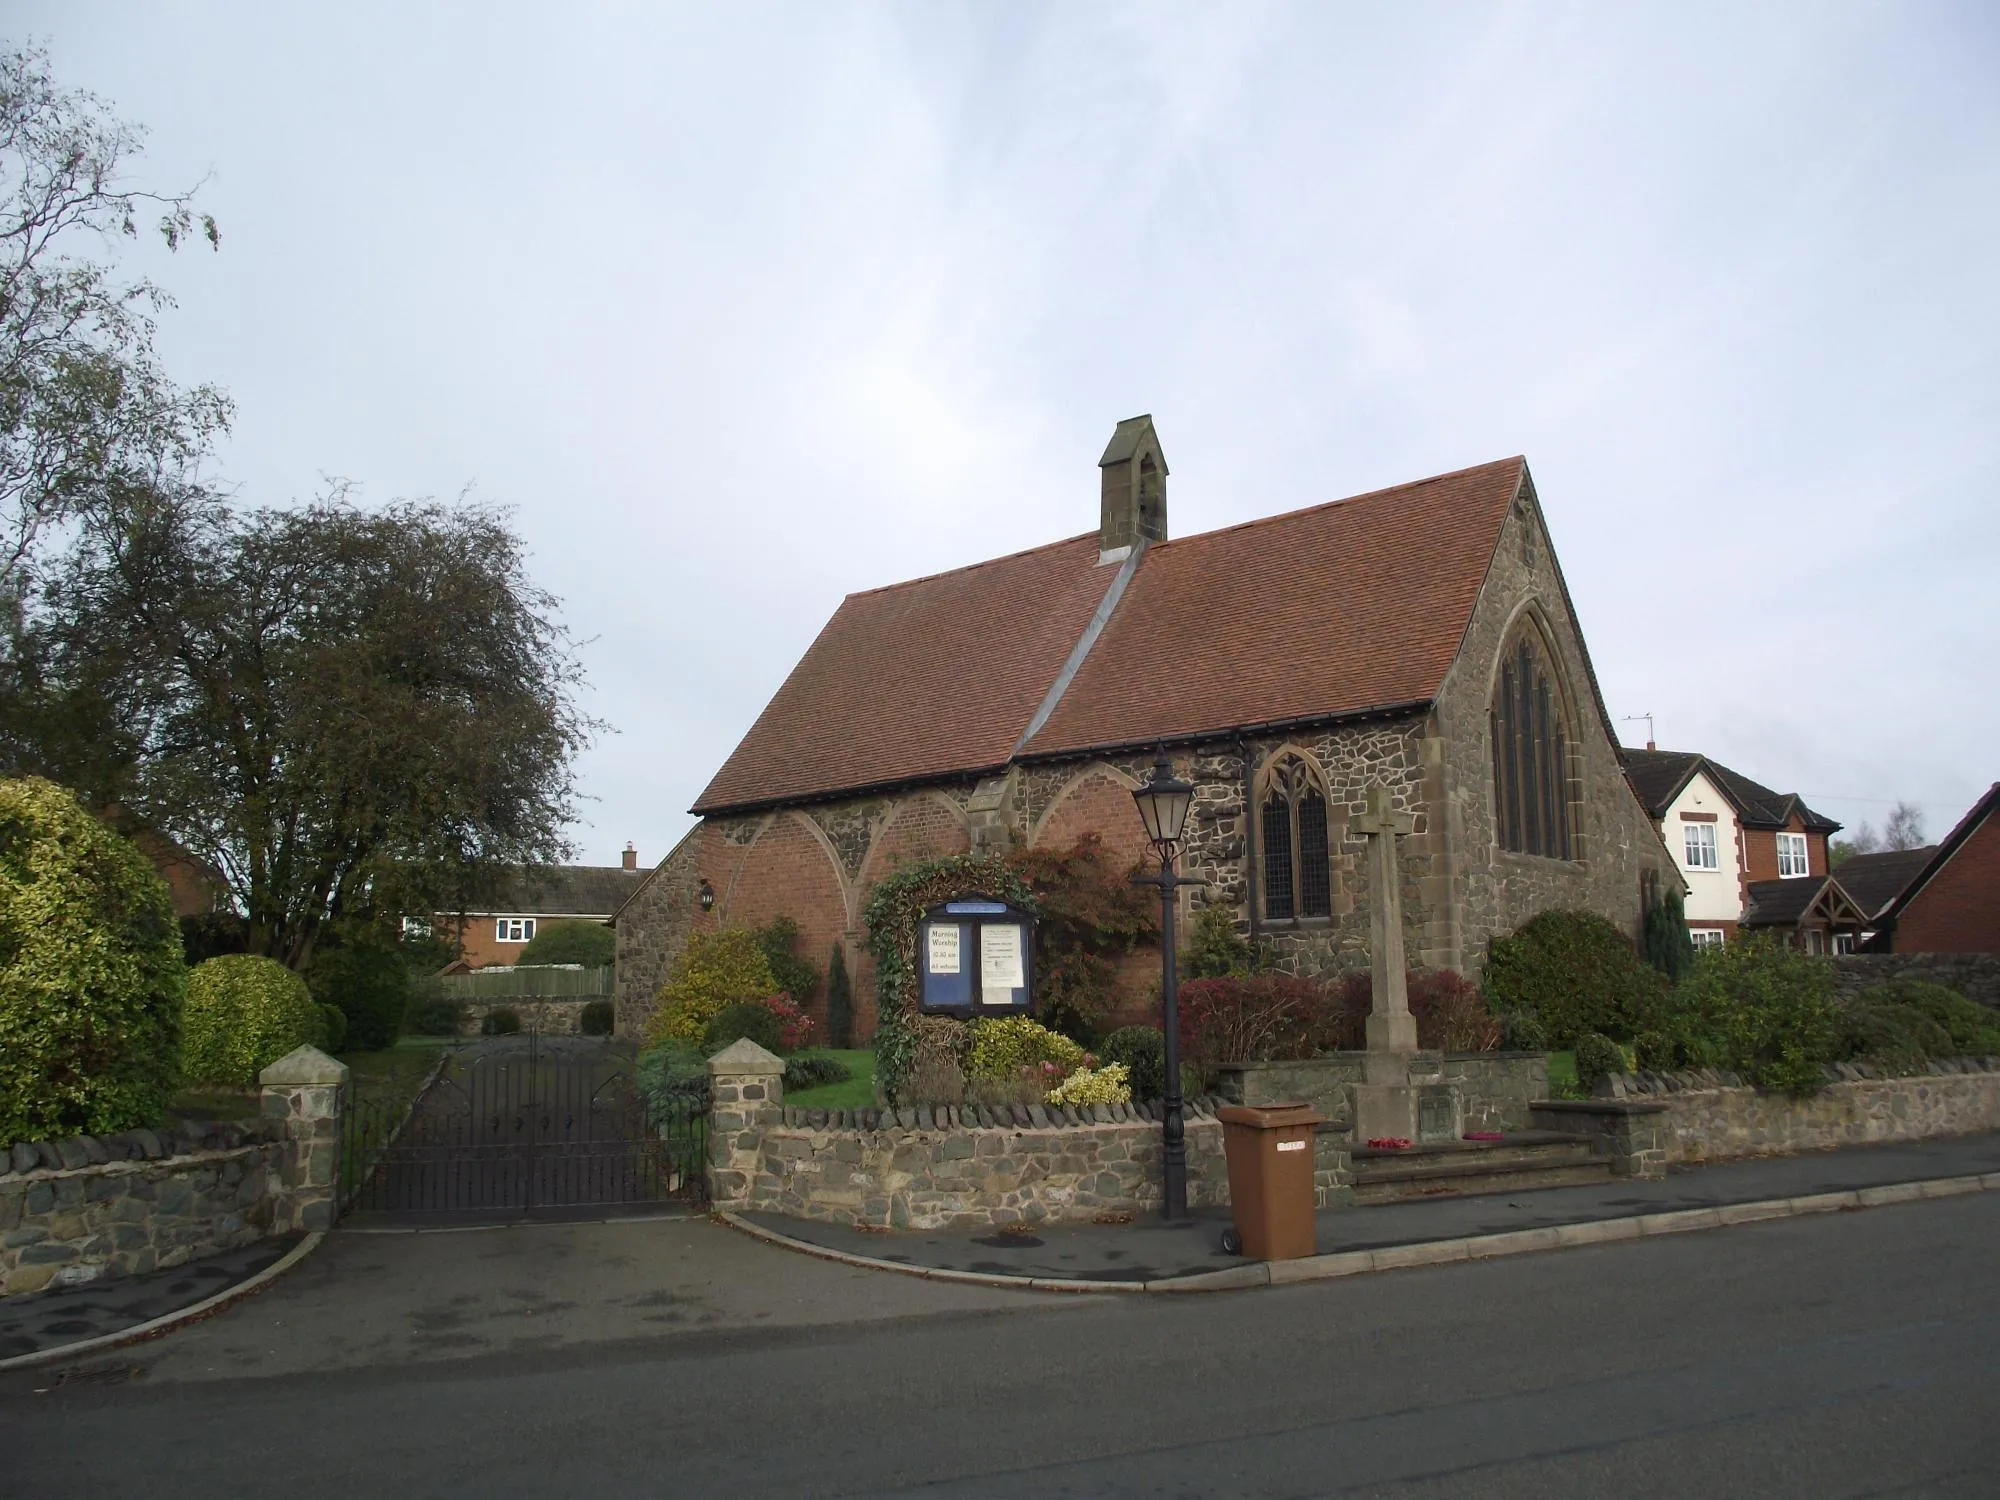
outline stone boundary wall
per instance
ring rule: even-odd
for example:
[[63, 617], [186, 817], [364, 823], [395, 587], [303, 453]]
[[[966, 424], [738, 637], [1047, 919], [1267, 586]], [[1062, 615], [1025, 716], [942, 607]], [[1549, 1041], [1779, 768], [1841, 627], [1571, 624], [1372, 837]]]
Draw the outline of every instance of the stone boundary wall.
[[[1529, 1130], [1533, 1104], [1548, 1097], [1547, 1054], [1536, 1052], [1443, 1053], [1421, 1050], [1411, 1056], [1409, 1074], [1412, 1085], [1449, 1085], [1460, 1095], [1464, 1130]], [[1351, 1134], [1354, 1111], [1353, 1086], [1363, 1081], [1366, 1052], [1333, 1053], [1309, 1059], [1226, 1065], [1221, 1071], [1219, 1091], [1226, 1101], [1256, 1105], [1302, 1100], [1314, 1106], [1337, 1131]]]
[[172, 1267], [283, 1231], [279, 1212], [290, 1148], [282, 1121], [194, 1125], [167, 1132], [141, 1130], [98, 1139], [86, 1135], [55, 1143], [15, 1144], [0, 1176], [0, 1295], [10, 1296]]
[[1658, 1148], [1666, 1162], [1700, 1162], [1799, 1152], [1845, 1146], [1962, 1135], [2000, 1129], [2000, 1058], [1933, 1061], [1927, 1074], [1890, 1078], [1863, 1064], [1836, 1064], [1828, 1070], [1829, 1084], [1818, 1094], [1803, 1098], [1746, 1087], [1734, 1074], [1709, 1070], [1667, 1074], [1624, 1075], [1598, 1082], [1607, 1099], [1588, 1101], [1578, 1109], [1605, 1102], [1634, 1102], [1661, 1106]]
[[1832, 959], [1836, 993], [1845, 998], [1868, 986], [1898, 979], [1922, 980], [1944, 985], [1985, 1006], [2000, 1009], [2000, 955], [1979, 953], [1891, 953], [1846, 955]]

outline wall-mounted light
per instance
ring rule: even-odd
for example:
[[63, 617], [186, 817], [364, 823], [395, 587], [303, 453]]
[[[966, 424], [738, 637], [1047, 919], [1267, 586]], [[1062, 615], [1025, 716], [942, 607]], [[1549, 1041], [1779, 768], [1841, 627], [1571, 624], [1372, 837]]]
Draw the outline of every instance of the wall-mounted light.
[[701, 910], [705, 913], [710, 912], [713, 908], [715, 900], [715, 893], [708, 881], [704, 879], [699, 884], [698, 898]]

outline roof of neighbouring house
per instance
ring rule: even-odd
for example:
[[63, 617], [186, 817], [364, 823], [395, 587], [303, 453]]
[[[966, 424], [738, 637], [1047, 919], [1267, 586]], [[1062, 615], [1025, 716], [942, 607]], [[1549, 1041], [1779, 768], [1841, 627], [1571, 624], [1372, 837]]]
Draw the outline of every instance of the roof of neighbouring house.
[[1746, 892], [1748, 899], [1742, 920], [1743, 927], [1795, 926], [1816, 906], [1825, 907], [1825, 914], [1838, 920], [1861, 922], [1869, 915], [1832, 876], [1786, 878], [1747, 883]]
[[491, 898], [474, 903], [464, 915], [492, 916], [507, 915], [562, 917], [610, 918], [651, 871], [597, 866], [539, 866], [516, 871], [502, 881]]
[[1839, 830], [1843, 825], [1814, 811], [1795, 793], [1778, 793], [1699, 753], [1620, 748], [1628, 782], [1652, 818], [1661, 818], [1697, 771], [1705, 773], [1733, 806], [1741, 822], [1750, 827], [1783, 828], [1796, 812], [1808, 830], [1829, 833]]
[[1888, 921], [1893, 921], [1930, 879], [1945, 867], [1962, 846], [1984, 822], [2000, 810], [2000, 782], [1995, 782], [1972, 807], [1946, 837], [1931, 852], [1930, 857], [1878, 915]]
[[1516, 457], [1219, 530], [1152, 544], [1121, 566], [1100, 562], [1098, 533], [847, 598], [694, 805], [702, 815], [1002, 768], [1011, 760], [1135, 747], [1251, 728], [1425, 707], [1437, 694], [1460, 646], [1510, 504], [1528, 481], [1526, 460]]
[[1938, 846], [1926, 845], [1919, 848], [1881, 851], [1851, 855], [1840, 863], [1835, 873], [1844, 889], [1871, 915], [1880, 914], [1910, 883], [1931, 859]]

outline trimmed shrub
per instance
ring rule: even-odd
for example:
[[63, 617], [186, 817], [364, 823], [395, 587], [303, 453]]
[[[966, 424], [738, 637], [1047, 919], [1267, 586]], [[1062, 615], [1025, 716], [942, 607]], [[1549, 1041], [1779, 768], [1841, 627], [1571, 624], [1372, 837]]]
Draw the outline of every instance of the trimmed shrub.
[[463, 1015], [462, 1007], [458, 1002], [442, 999], [431, 999], [417, 1002], [410, 1007], [408, 1014], [408, 1028], [415, 1035], [437, 1037], [458, 1035]]
[[1132, 1094], [1126, 1069], [1122, 1064], [1112, 1063], [1095, 1070], [1080, 1068], [1046, 1093], [1045, 1103], [1058, 1106], [1079, 1106], [1123, 1104], [1131, 1102]]
[[1502, 1049], [1513, 1051], [1542, 1052], [1550, 1050], [1547, 1033], [1539, 1017], [1533, 1013], [1523, 1011], [1503, 1014], [1499, 1019]]
[[1841, 1007], [1834, 1048], [1840, 1061], [1864, 1061], [1889, 1074], [1911, 1075], [1926, 1071], [1930, 1057], [1948, 1054], [1953, 1048], [1949, 1032], [1921, 1010], [1899, 1004], [1872, 1002], [1864, 995], [1855, 997]]
[[1233, 910], [1218, 906], [1204, 906], [1196, 912], [1188, 937], [1187, 945], [1178, 955], [1179, 974], [1186, 980], [1249, 976], [1254, 970], [1253, 951], [1248, 941], [1237, 932]]
[[1944, 985], [1906, 978], [1869, 987], [1853, 997], [1855, 1003], [1898, 1006], [1918, 1012], [1942, 1029], [1947, 1038], [1944, 1049], [1932, 1051], [1932, 1056], [2000, 1056], [2000, 1016]]
[[842, 944], [835, 943], [827, 972], [826, 993], [827, 1045], [841, 1049], [851, 1048], [853, 1044], [853, 991]]
[[1601, 1077], [1625, 1072], [1627, 1068], [1626, 1056], [1616, 1042], [1599, 1033], [1588, 1033], [1578, 1039], [1574, 1052], [1576, 1071], [1579, 1082], [1587, 1088]]
[[746, 1038], [775, 1054], [784, 1050], [780, 1017], [766, 1004], [756, 1001], [740, 1001], [725, 1006], [709, 1024], [703, 1035], [701, 1050], [706, 1056], [712, 1056], [738, 1040]]
[[594, 968], [612, 965], [615, 958], [615, 932], [606, 923], [580, 920], [558, 920], [539, 924], [535, 937], [525, 945], [515, 960], [516, 966], [576, 964]]
[[765, 999], [777, 990], [768, 962], [753, 933], [741, 928], [692, 932], [675, 961], [669, 981], [659, 990], [659, 1003], [647, 1025], [646, 1038], [652, 1044], [677, 1043], [695, 1048], [700, 1045], [711, 1023], [730, 1005]]
[[579, 1015], [579, 1033], [586, 1036], [608, 1036], [613, 1034], [615, 1023], [615, 1009], [612, 1001], [606, 1000], [593, 1000], [583, 1006]]
[[1665, 1072], [1681, 1066], [1671, 1035], [1658, 1030], [1649, 1030], [1639, 1034], [1635, 1044], [1636, 1067], [1642, 1071]]
[[316, 1001], [336, 1005], [347, 1019], [346, 1047], [353, 1052], [379, 1052], [393, 1046], [409, 1007], [411, 987], [408, 969], [398, 954], [385, 948], [359, 945], [324, 949], [314, 960], [309, 981]]
[[1164, 1097], [1166, 1074], [1164, 1035], [1160, 1029], [1147, 1026], [1132, 1026], [1119, 1029], [1106, 1037], [1098, 1052], [1106, 1063], [1121, 1064], [1126, 1068], [1134, 1097], [1144, 1100], [1156, 1100]]
[[89, 814], [69, 791], [37, 777], [0, 782], [0, 1143], [117, 1132], [158, 1122], [177, 1081], [186, 976], [178, 926], [166, 886], [139, 851]]
[[968, 1054], [961, 1066], [972, 1079], [1006, 1078], [1026, 1067], [1046, 1062], [1056, 1063], [1066, 1071], [1084, 1066], [1087, 1054], [1081, 1045], [1028, 1018], [1016, 1017], [977, 1019], [970, 1023], [971, 1040]]
[[254, 1086], [259, 1070], [305, 1043], [319, 1043], [327, 1027], [301, 978], [276, 960], [246, 954], [212, 957], [190, 972], [185, 1001], [182, 1062], [184, 1075], [190, 1081], [234, 1087]]
[[336, 1006], [316, 1002], [315, 1008], [320, 1020], [321, 1037], [315, 1044], [331, 1055], [344, 1049], [347, 1030], [346, 1015]]
[[1630, 940], [1609, 921], [1593, 912], [1552, 909], [1539, 914], [1512, 934], [1493, 939], [1482, 984], [1494, 1010], [1502, 1015], [1526, 1012], [1537, 1018], [1550, 1047], [1572, 1048], [1582, 1036], [1593, 1031], [1624, 1040], [1654, 1026], [1669, 985], [1664, 976], [1641, 960]]
[[502, 1007], [488, 1012], [481, 1021], [480, 1034], [486, 1036], [512, 1035], [521, 1032], [522, 1024], [518, 1013], [510, 1007]]
[[1671, 982], [1678, 982], [1692, 968], [1695, 952], [1686, 921], [1683, 895], [1677, 886], [1669, 889], [1663, 897], [1647, 906], [1644, 924], [1644, 958]]
[[797, 955], [798, 929], [794, 919], [781, 915], [754, 932], [755, 939], [771, 971], [774, 990], [789, 995], [801, 1006], [807, 1004], [820, 985], [821, 977], [816, 967]]
[[829, 1056], [818, 1055], [793, 1057], [786, 1061], [783, 1079], [783, 1086], [787, 1096], [794, 1092], [849, 1081], [853, 1076], [852, 1070], [840, 1060]]
[[1814, 1092], [1824, 1085], [1823, 1067], [1836, 1056], [1841, 1009], [1834, 998], [1831, 967], [1825, 959], [1809, 956], [1770, 940], [1752, 936], [1700, 952], [1688, 977], [1673, 992], [1661, 1016], [1682, 1063], [1733, 1069], [1762, 1087], [1802, 1094]]

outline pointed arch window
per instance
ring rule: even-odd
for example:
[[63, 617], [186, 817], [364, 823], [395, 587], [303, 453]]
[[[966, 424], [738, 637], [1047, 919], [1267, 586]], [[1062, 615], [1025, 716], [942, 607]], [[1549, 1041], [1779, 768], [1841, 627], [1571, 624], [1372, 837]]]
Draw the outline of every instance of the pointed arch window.
[[1566, 710], [1560, 688], [1536, 633], [1528, 630], [1504, 656], [1491, 710], [1496, 838], [1502, 849], [1563, 860], [1576, 858]]
[[1325, 794], [1306, 762], [1295, 755], [1277, 760], [1266, 777], [1259, 810], [1259, 837], [1265, 918], [1272, 920], [1325, 917], [1331, 913], [1327, 802]]

